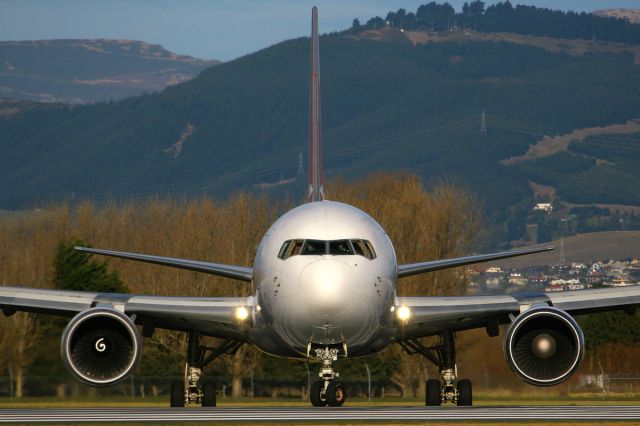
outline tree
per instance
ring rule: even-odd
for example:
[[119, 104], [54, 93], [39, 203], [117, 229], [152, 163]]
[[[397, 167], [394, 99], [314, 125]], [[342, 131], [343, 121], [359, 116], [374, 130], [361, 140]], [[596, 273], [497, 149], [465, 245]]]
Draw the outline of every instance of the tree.
[[361, 29], [361, 25], [359, 19], [357, 18], [355, 18], [352, 23], [352, 29], [356, 31], [358, 31]]
[[376, 18], [372, 18], [366, 23], [366, 27], [373, 30], [380, 29], [385, 27], [385, 20], [378, 16], [374, 17]]
[[[90, 254], [74, 250], [73, 246], [88, 246], [84, 241], [76, 239], [65, 239], [57, 244], [53, 261], [54, 265], [54, 273], [52, 281], [56, 289], [69, 290], [114, 293], [128, 293], [128, 289], [115, 271], [110, 272], [107, 261], [100, 262], [92, 259]], [[63, 318], [38, 315], [37, 320], [32, 327], [39, 331], [40, 338], [37, 347], [33, 347], [29, 354], [34, 366], [29, 368], [31, 374], [42, 375], [55, 375], [60, 376], [64, 374], [63, 366], [59, 358], [60, 349], [59, 344], [61, 335], [68, 322], [68, 318]], [[31, 363], [25, 364], [23, 368], [20, 363], [14, 363], [16, 374], [16, 397], [21, 386], [21, 375]], [[64, 384], [59, 384], [62, 389], [59, 393], [64, 394]], [[94, 388], [88, 392], [95, 392]]]
[[483, 14], [485, 10], [485, 3], [481, 0], [475, 0], [469, 4], [469, 14], [473, 16], [478, 16]]
[[108, 261], [99, 262], [95, 260], [91, 259], [91, 254], [75, 250], [73, 246], [87, 246], [87, 244], [80, 240], [72, 240], [67, 242], [61, 242], [58, 246], [55, 259], [55, 269], [54, 284], [56, 288], [64, 290], [92, 291], [96, 292], [119, 293], [127, 293], [128, 289], [120, 279], [116, 271], [108, 272]]
[[36, 314], [20, 312], [13, 315], [6, 326], [0, 329], [0, 362], [4, 365], [8, 365], [11, 372], [15, 378], [15, 393], [15, 397], [20, 398], [24, 396], [24, 389], [25, 373], [28, 367], [31, 365], [38, 354], [42, 337], [40, 330], [39, 323], [35, 318]]

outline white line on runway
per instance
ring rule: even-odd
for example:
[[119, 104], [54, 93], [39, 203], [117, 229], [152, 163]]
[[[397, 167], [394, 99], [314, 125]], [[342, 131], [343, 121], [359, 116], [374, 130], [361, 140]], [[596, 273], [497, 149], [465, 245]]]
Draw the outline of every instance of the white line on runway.
[[348, 421], [363, 420], [367, 421], [438, 420], [478, 420], [489, 421], [504, 420], [508, 421], [533, 420], [640, 420], [640, 406], [502, 406], [496, 407], [480, 406], [478, 407], [353, 407], [331, 408], [279, 407], [237, 408], [233, 407], [184, 409], [168, 408], [93, 408], [71, 409], [0, 409], [0, 423], [103, 422], [174, 422], [197, 421], [242, 421], [253, 422], [286, 421]]

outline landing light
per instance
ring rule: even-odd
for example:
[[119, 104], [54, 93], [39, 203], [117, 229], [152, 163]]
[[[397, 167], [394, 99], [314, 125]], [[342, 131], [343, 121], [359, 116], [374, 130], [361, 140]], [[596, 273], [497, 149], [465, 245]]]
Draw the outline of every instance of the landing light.
[[398, 319], [402, 321], [406, 321], [410, 318], [411, 314], [409, 307], [405, 306], [400, 306], [397, 311], [397, 315]]
[[237, 307], [235, 311], [235, 315], [236, 319], [242, 321], [247, 319], [249, 315], [249, 313], [247, 309], [245, 307], [241, 306], [239, 307]]

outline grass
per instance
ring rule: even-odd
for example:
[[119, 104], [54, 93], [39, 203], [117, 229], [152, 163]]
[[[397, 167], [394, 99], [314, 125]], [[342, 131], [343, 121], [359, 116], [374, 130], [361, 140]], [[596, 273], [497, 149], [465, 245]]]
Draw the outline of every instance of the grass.
[[[551, 405], [572, 405], [576, 406], [597, 405], [640, 405], [640, 393], [610, 393], [604, 396], [599, 393], [572, 393], [568, 395], [546, 392], [537, 393], [533, 392], [524, 393], [504, 390], [474, 392], [474, 405], [481, 406], [536, 405], [542, 406]], [[118, 396], [108, 397], [85, 397], [64, 398], [48, 397], [0, 398], [0, 409], [15, 408], [79, 408], [102, 407], [168, 407], [168, 396], [163, 396], [131, 399], [127, 397]], [[305, 407], [309, 406], [308, 401], [296, 398], [273, 398], [267, 397], [245, 398], [223, 398], [219, 396], [217, 401], [219, 407]], [[373, 398], [370, 402], [365, 398], [349, 398], [345, 406], [357, 407], [380, 406], [423, 406], [423, 398], [390, 398]]]

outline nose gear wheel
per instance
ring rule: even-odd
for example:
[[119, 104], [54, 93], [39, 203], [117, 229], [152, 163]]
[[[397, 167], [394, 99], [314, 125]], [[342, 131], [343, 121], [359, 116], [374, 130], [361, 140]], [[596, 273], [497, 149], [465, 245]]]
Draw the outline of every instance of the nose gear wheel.
[[315, 351], [315, 358], [321, 362], [321, 367], [318, 375], [321, 380], [315, 381], [311, 384], [310, 393], [309, 397], [312, 405], [317, 407], [324, 406], [331, 406], [338, 407], [343, 405], [346, 400], [346, 393], [343, 384], [337, 380], [339, 377], [339, 373], [334, 371], [332, 367], [332, 363], [337, 360], [340, 355], [341, 349], [345, 357], [347, 352], [346, 345], [339, 346], [335, 345], [314, 347], [310, 344], [308, 350], [309, 357]]

